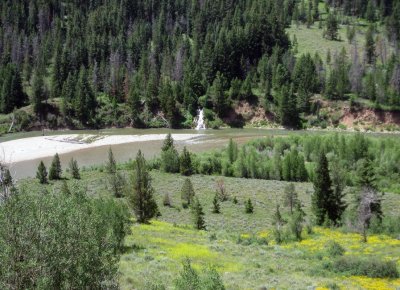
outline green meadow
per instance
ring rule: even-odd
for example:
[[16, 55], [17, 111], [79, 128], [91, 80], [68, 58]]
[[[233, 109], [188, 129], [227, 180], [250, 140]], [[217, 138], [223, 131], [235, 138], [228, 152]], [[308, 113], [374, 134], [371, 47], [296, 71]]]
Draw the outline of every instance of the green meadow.
[[[190, 259], [193, 267], [199, 271], [211, 266], [216, 268], [227, 289], [302, 289], [369, 289], [395, 289], [400, 286], [400, 279], [384, 279], [334, 272], [329, 268], [332, 258], [327, 249], [328, 245], [334, 241], [344, 248], [344, 257], [365, 257], [394, 262], [400, 268], [400, 240], [384, 235], [369, 235], [367, 243], [363, 243], [359, 234], [341, 229], [315, 227], [303, 229], [303, 240], [299, 242], [290, 240], [277, 246], [272, 233], [272, 216], [277, 203], [283, 204], [283, 191], [288, 182], [199, 175], [190, 176], [196, 194], [203, 206], [207, 231], [198, 231], [193, 228], [191, 211], [182, 207], [180, 193], [185, 177], [152, 169], [151, 174], [156, 199], [161, 215], [147, 224], [132, 224], [130, 233], [125, 239], [125, 250], [119, 262], [119, 277], [121, 289], [165, 289], [172, 289], [176, 278], [181, 270], [183, 261]], [[107, 175], [100, 167], [82, 171], [82, 184], [86, 186], [88, 193], [100, 197], [105, 197], [110, 195], [107, 185]], [[304, 207], [307, 219], [311, 217], [310, 205], [313, 188], [311, 183], [295, 183], [295, 188]], [[216, 182], [223, 179], [229, 199], [221, 204], [221, 214], [212, 214], [212, 201], [216, 188]], [[399, 213], [400, 194], [385, 193], [382, 210], [388, 215], [397, 217]], [[254, 214], [246, 214], [244, 203], [248, 198], [252, 199], [254, 207]], [[170, 196], [171, 206], [163, 206], [163, 200], [166, 193]], [[289, 209], [286, 207], [281, 207], [282, 217], [289, 217]], [[61, 182], [56, 182], [48, 188], [61, 188]], [[36, 185], [36, 181], [27, 180], [22, 182], [21, 186], [27, 183]], [[119, 170], [127, 176], [131, 170]], [[67, 181], [72, 188], [75, 181]], [[232, 201], [235, 196], [237, 200], [237, 205]], [[352, 199], [350, 193], [346, 199]]]

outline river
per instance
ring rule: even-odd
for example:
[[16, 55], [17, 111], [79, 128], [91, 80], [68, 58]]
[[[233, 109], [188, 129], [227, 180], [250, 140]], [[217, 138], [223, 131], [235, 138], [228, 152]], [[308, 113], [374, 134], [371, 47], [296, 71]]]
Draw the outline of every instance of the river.
[[[49, 131], [43, 133], [47, 136], [73, 134], [114, 135], [136, 135], [165, 134], [169, 133], [176, 134], [197, 134], [198, 136], [193, 139], [186, 141], [176, 141], [175, 144], [179, 151], [185, 146], [192, 152], [202, 152], [221, 148], [227, 145], [231, 137], [236, 143], [242, 144], [252, 139], [268, 136], [273, 136], [295, 134], [322, 134], [330, 132], [328, 131], [290, 131], [282, 129], [258, 129], [254, 128], [238, 129], [202, 130], [181, 130], [159, 129], [143, 129], [124, 128], [120, 129], [87, 130]], [[151, 158], [159, 154], [163, 141], [141, 141], [130, 143], [112, 145], [112, 149], [115, 157], [118, 162], [124, 162], [134, 158], [140, 148], [143, 152], [146, 158]], [[63, 154], [59, 154], [63, 169], [67, 167], [69, 161], [72, 157], [77, 160], [80, 167], [88, 167], [105, 163], [107, 156], [108, 146], [101, 146], [88, 149], [83, 149]], [[35, 176], [38, 164], [42, 159], [47, 167], [51, 164], [52, 156], [17, 162], [11, 165], [11, 170], [14, 178], [18, 179]], [[38, 136], [42, 136], [42, 132], [27, 132], [7, 135], [0, 137], [0, 143], [12, 140]], [[35, 147], [30, 149], [34, 151]]]

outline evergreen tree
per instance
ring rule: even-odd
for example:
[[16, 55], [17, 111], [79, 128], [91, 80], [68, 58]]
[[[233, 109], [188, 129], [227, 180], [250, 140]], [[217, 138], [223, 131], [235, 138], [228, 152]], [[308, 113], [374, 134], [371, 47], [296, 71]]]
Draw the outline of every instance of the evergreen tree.
[[116, 161], [114, 157], [113, 150], [112, 152], [111, 145], [108, 150], [108, 161], [105, 166], [106, 170], [107, 173], [111, 174], [115, 174], [117, 172], [117, 168]]
[[108, 180], [109, 187], [114, 196], [114, 197], [119, 198], [123, 197], [124, 191], [125, 191], [126, 183], [125, 177], [119, 172], [115, 172], [117, 173], [111, 174], [109, 175]]
[[154, 199], [154, 190], [151, 184], [151, 178], [147, 168], [146, 161], [143, 155], [139, 149], [136, 157], [134, 165], [134, 171], [131, 177], [131, 190], [127, 194], [128, 201], [135, 214], [136, 218], [139, 223], [147, 223], [151, 218], [155, 217], [158, 212], [158, 208], [156, 203]]
[[161, 106], [162, 108], [167, 121], [170, 128], [175, 128], [179, 127], [179, 111], [177, 108], [176, 100], [174, 95], [170, 81], [168, 80], [169, 81], [165, 81], [160, 90]]
[[45, 89], [45, 87], [42, 74], [38, 71], [35, 71], [33, 75], [32, 86], [32, 96], [33, 108], [36, 114], [41, 114], [43, 109], [43, 101], [47, 99]]
[[297, 61], [294, 69], [293, 76], [293, 81], [298, 94], [298, 98], [297, 104], [300, 112], [307, 112], [309, 109], [310, 103], [310, 98], [313, 93], [316, 92], [317, 86], [318, 85], [316, 67], [312, 58], [310, 54], [303, 54]]
[[61, 64], [62, 50], [60, 41], [59, 38], [56, 42], [55, 54], [54, 59], [53, 68], [51, 78], [51, 98], [57, 98], [61, 96], [63, 84], [64, 77], [63, 74], [63, 69]]
[[198, 230], [206, 230], [206, 227], [204, 219], [204, 214], [202, 206], [200, 202], [197, 197], [195, 197], [193, 202], [192, 209], [192, 214], [195, 228]]
[[253, 207], [251, 199], [250, 198], [246, 201], [245, 206], [245, 213], [250, 214], [252, 214], [254, 210], [254, 207]]
[[182, 175], [189, 176], [193, 173], [193, 169], [190, 152], [186, 149], [186, 146], [185, 146], [180, 157], [180, 172]]
[[49, 180], [57, 180], [61, 179], [61, 175], [62, 171], [61, 165], [58, 153], [57, 152], [53, 158], [50, 169], [49, 170]]
[[161, 149], [162, 151], [163, 152], [164, 152], [172, 148], [174, 148], [174, 141], [172, 137], [171, 133], [168, 133], [165, 138]]
[[369, 0], [368, 3], [365, 15], [365, 18], [370, 22], [374, 22], [376, 17], [375, 16], [375, 7], [372, 0]]
[[189, 206], [191, 206], [193, 204], [193, 200], [195, 196], [195, 192], [191, 181], [189, 178], [186, 178], [182, 187], [181, 192], [181, 198], [183, 207], [186, 208]]
[[42, 185], [47, 183], [47, 171], [45, 166], [43, 162], [44, 161], [40, 161], [40, 163], [37, 170], [36, 177]]
[[69, 163], [69, 168], [73, 179], [79, 179], [81, 178], [79, 169], [78, 164], [76, 159], [72, 158], [71, 159]]
[[373, 36], [374, 34], [373, 28], [374, 27], [370, 26], [367, 31], [365, 38], [365, 44], [366, 62], [369, 64], [373, 64], [375, 61], [376, 56], [375, 49], [375, 41]]
[[180, 160], [179, 155], [174, 145], [174, 141], [170, 133], [169, 133], [164, 141], [162, 148], [161, 157], [161, 167], [163, 171], [171, 173], [178, 173], [180, 169]]
[[71, 192], [69, 188], [66, 180], [63, 180], [62, 183], [60, 190], [61, 193], [66, 195], [70, 195], [71, 193]]
[[289, 224], [291, 231], [295, 237], [297, 241], [300, 241], [302, 237], [301, 236], [301, 235], [303, 228], [305, 213], [302, 208], [302, 206], [300, 202], [296, 203], [294, 212], [292, 214]]
[[297, 159], [297, 163], [295, 175], [296, 177], [296, 181], [304, 182], [308, 181], [308, 173], [306, 169], [305, 164], [304, 158], [302, 155], [298, 155]]
[[324, 35], [327, 39], [332, 40], [337, 40], [338, 30], [338, 22], [336, 16], [330, 13], [329, 13], [327, 18], [326, 21], [326, 29], [324, 33]]
[[293, 209], [299, 202], [297, 192], [295, 191], [295, 187], [293, 183], [291, 183], [286, 186], [285, 185], [284, 194], [284, 200], [285, 206], [289, 206], [290, 210], [290, 213], [293, 214]]
[[218, 214], [220, 213], [220, 208], [219, 199], [217, 195], [218, 194], [215, 194], [213, 200], [213, 207], [212, 212]]
[[273, 217], [274, 233], [273, 231], [275, 241], [277, 244], [281, 244], [282, 242], [282, 226], [284, 225], [284, 221], [282, 217], [280, 212], [280, 208], [278, 204], [276, 205], [276, 209], [274, 213]]
[[5, 113], [9, 113], [15, 108], [21, 107], [26, 101], [26, 96], [24, 92], [23, 92], [21, 76], [16, 66], [10, 63], [4, 66], [0, 67], [0, 112]]
[[140, 116], [141, 112], [141, 95], [139, 90], [137, 81], [134, 81], [131, 85], [129, 92], [128, 98], [128, 102], [127, 100], [129, 106], [132, 123], [132, 126], [137, 127], [143, 127], [143, 121], [142, 121]]
[[300, 120], [299, 113], [297, 109], [296, 98], [292, 90], [285, 86], [281, 88], [280, 94], [280, 98], [279, 109], [281, 124], [286, 127], [293, 128], [299, 128], [300, 126]]
[[320, 225], [324, 224], [326, 217], [334, 222], [331, 209], [336, 205], [331, 204], [333, 193], [332, 188], [332, 183], [330, 178], [328, 165], [328, 161], [324, 153], [322, 152], [319, 157], [315, 174], [314, 181], [314, 192], [312, 196], [312, 210], [316, 218], [316, 224]]
[[237, 143], [236, 143], [230, 138], [228, 145], [227, 151], [228, 155], [229, 162], [232, 164], [232, 163], [236, 161], [238, 153], [238, 150]]
[[229, 107], [229, 103], [225, 94], [224, 86], [225, 80], [224, 76], [218, 72], [215, 79], [209, 92], [212, 100], [213, 100], [214, 108], [219, 117], [223, 117], [226, 112], [227, 108]]
[[334, 160], [331, 164], [331, 171], [330, 169], [332, 182], [333, 197], [332, 201], [335, 202], [335, 210], [333, 216], [333, 220], [335, 220], [337, 224], [339, 223], [345, 210], [347, 206], [346, 202], [344, 201], [345, 195], [344, 191], [346, 184], [344, 168], [338, 161], [339, 160]]
[[95, 96], [90, 85], [88, 81], [87, 70], [82, 66], [80, 69], [78, 79], [76, 86], [76, 89], [74, 101], [74, 109], [77, 117], [80, 122], [84, 125], [92, 125], [94, 121], [95, 116], [95, 112], [97, 104]]
[[250, 75], [249, 73], [245, 80], [242, 84], [241, 91], [241, 95], [243, 99], [248, 100], [250, 101], [253, 96], [252, 90], [251, 79]]
[[175, 286], [177, 290], [185, 290], [190, 289], [195, 290], [200, 288], [201, 284], [200, 278], [198, 274], [194, 268], [192, 267], [189, 259], [186, 259], [183, 263], [183, 269], [180, 273], [180, 275], [174, 282]]

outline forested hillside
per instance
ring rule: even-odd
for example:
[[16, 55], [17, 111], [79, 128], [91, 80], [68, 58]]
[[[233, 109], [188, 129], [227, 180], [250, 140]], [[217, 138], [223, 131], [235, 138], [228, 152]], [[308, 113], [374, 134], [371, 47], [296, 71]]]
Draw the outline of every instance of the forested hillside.
[[[261, 110], [275, 122], [295, 128], [314, 125], [308, 116], [318, 116], [321, 98], [336, 102], [346, 100], [351, 108], [365, 104], [371, 107], [392, 110], [400, 107], [400, 62], [398, 53], [400, 36], [400, 2], [393, 0], [330, 1], [280, 0], [189, 0], [138, 1], [120, 0], [67, 1], [45, 0], [41, 1], [1, 0], [0, 5], [0, 113], [7, 114], [13, 112], [14, 131], [45, 126], [52, 128], [67, 127], [75, 128], [117, 126], [152, 127], [191, 127], [198, 108], [206, 108], [205, 114], [209, 128], [223, 125], [244, 126], [244, 116], [235, 108], [244, 103]], [[309, 29], [318, 26], [318, 38], [327, 40], [331, 43], [348, 42], [348, 50], [328, 51], [327, 55], [306, 51], [298, 51], [297, 37], [290, 37], [286, 30], [293, 26]], [[346, 39], [339, 39], [341, 29], [346, 29]]]

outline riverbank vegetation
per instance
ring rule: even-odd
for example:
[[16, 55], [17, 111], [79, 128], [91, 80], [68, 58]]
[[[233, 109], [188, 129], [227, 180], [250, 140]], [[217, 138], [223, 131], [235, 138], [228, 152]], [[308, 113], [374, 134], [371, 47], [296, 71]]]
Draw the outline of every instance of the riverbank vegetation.
[[[360, 1], [354, 4], [349, 1], [273, 0], [265, 1], [162, 1], [157, 6], [145, 1], [134, 2], [116, 0], [85, 3], [44, 1], [40, 2], [6, 1], [1, 3], [0, 32], [0, 112], [4, 114], [0, 119], [2, 132], [48, 128], [95, 128], [117, 126], [191, 128], [198, 108], [205, 108], [206, 124], [211, 128], [222, 126], [242, 127], [246, 124], [278, 124], [293, 128], [338, 126], [357, 126], [346, 119], [370, 107], [369, 115], [376, 116], [377, 122], [365, 126], [373, 126], [398, 124], [398, 111], [400, 104], [400, 65], [398, 52], [400, 5], [394, 0]], [[333, 106], [338, 106], [339, 110], [328, 110]]]

